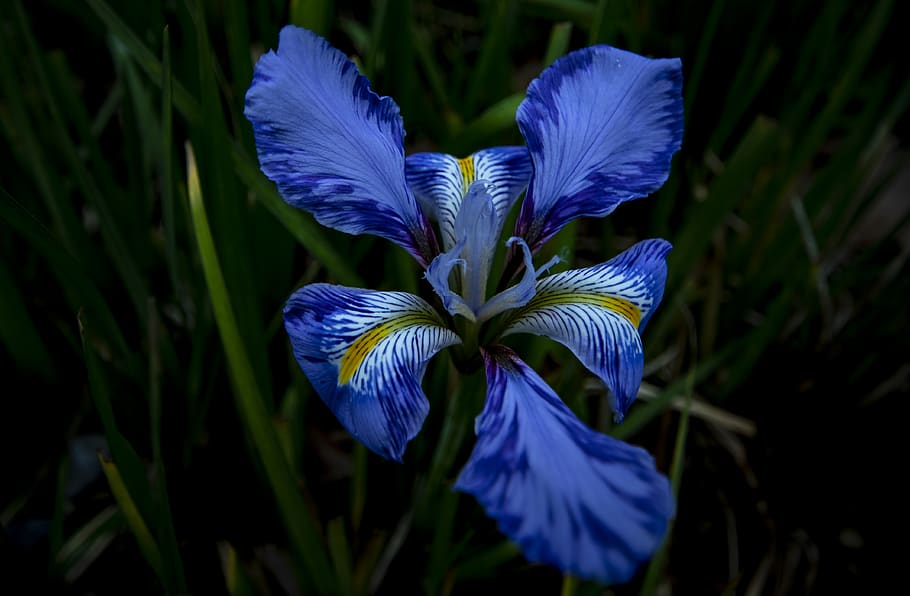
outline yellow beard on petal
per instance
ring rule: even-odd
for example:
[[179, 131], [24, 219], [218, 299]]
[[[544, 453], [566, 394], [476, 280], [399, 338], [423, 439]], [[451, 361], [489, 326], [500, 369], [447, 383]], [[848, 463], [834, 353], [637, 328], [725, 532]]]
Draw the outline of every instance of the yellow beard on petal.
[[463, 188], [465, 192], [468, 188], [475, 178], [475, 170], [473, 156], [469, 156], [469, 157], [458, 159], [458, 165], [463, 181]]
[[407, 328], [415, 326], [438, 325], [437, 321], [427, 314], [419, 313], [413, 313], [383, 322], [370, 329], [358, 337], [345, 352], [340, 361], [338, 380], [339, 385], [344, 385], [350, 382], [370, 352], [381, 342], [392, 334]]
[[555, 293], [538, 294], [524, 307], [523, 311], [531, 311], [543, 307], [571, 304], [587, 304], [601, 307], [622, 316], [632, 323], [634, 327], [638, 328], [642, 314], [640, 309], [633, 303], [625, 299], [613, 296], [589, 292]]

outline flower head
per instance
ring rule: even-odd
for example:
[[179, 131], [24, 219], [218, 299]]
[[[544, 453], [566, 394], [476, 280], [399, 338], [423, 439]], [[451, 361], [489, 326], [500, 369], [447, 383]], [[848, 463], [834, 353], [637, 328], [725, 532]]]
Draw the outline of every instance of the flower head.
[[[643, 359], [640, 333], [662, 298], [669, 242], [644, 240], [602, 265], [547, 275], [557, 258], [535, 268], [534, 256], [548, 240], [573, 218], [606, 216], [624, 201], [648, 195], [664, 182], [682, 134], [681, 69], [679, 60], [653, 60], [606, 46], [587, 47], [557, 60], [532, 83], [516, 117], [528, 147], [493, 147], [461, 159], [435, 152], [404, 156], [402, 120], [393, 99], [376, 95], [351, 62], [319, 36], [296, 26], [282, 29], [278, 50], [259, 59], [244, 111], [252, 123], [262, 169], [289, 203], [312, 213], [322, 224], [351, 234], [373, 233], [404, 247], [425, 270], [424, 276], [440, 300], [438, 309], [418, 296], [313, 283], [294, 292], [283, 312], [295, 358], [321, 398], [353, 436], [382, 457], [400, 461], [408, 441], [418, 433], [430, 407], [420, 383], [430, 357], [453, 345], [456, 358], [481, 357], [487, 378], [486, 404], [476, 421], [477, 442], [454, 487], [474, 495], [504, 533], [520, 545], [527, 559], [552, 564], [569, 573], [606, 582], [625, 582], [660, 544], [675, 508], [669, 485], [647, 452], [587, 428], [501, 338], [518, 332], [545, 335], [565, 345], [609, 387], [614, 416], [621, 422], [641, 383]], [[489, 293], [494, 253], [502, 241], [510, 248], [497, 292]], [[515, 229], [502, 240], [505, 216], [526, 190]]]

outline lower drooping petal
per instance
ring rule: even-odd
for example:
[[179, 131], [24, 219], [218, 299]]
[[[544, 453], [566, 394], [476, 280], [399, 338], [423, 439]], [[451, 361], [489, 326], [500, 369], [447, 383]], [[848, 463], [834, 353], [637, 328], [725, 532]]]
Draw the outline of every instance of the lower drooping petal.
[[516, 118], [531, 155], [533, 174], [516, 226], [515, 235], [524, 237], [534, 252], [568, 222], [579, 217], [601, 217], [611, 213], [621, 202], [649, 195], [661, 186], [668, 176], [671, 157], [680, 148], [683, 128], [682, 71], [679, 59], [651, 59], [604, 45], [598, 45], [575, 51], [557, 60], [529, 85], [527, 96], [518, 107]]
[[426, 212], [438, 221], [445, 251], [451, 250], [459, 240], [455, 230], [455, 221], [463, 200], [473, 182], [483, 180], [492, 184], [491, 197], [496, 215], [497, 233], [512, 205], [527, 186], [531, 170], [530, 160], [526, 148], [515, 146], [505, 146], [484, 149], [462, 159], [444, 153], [418, 153], [407, 156], [405, 166], [408, 183]]
[[284, 309], [284, 321], [297, 361], [321, 398], [351, 434], [374, 452], [389, 459], [400, 460], [408, 441], [418, 433], [430, 407], [420, 385], [428, 361], [437, 351], [460, 342], [458, 336], [443, 326], [434, 310], [419, 297], [400, 292], [381, 292], [324, 284], [312, 284], [302, 288], [292, 295]]
[[644, 358], [640, 334], [662, 297], [667, 274], [666, 256], [672, 246], [664, 240], [654, 239], [640, 242], [606, 263], [589, 268], [565, 271], [538, 280], [535, 297], [515, 314], [504, 334], [525, 332], [550, 337], [568, 347], [585, 366], [603, 380], [611, 391], [611, 402], [617, 421], [621, 421], [637, 394], [641, 382]]
[[349, 59], [318, 35], [299, 27], [287, 26], [281, 30], [278, 51], [264, 54], [256, 65], [253, 81], [246, 95], [245, 114], [252, 124], [262, 171], [277, 184], [283, 198], [292, 205], [312, 213], [321, 224], [352, 234], [374, 234], [395, 242], [407, 250], [425, 267], [438, 251], [434, 232], [406, 182], [403, 140], [405, 134], [398, 106], [391, 98], [379, 96], [370, 89], [369, 82]]
[[454, 488], [474, 495], [490, 517], [496, 519], [502, 532], [517, 543], [530, 561], [552, 564], [567, 573], [609, 584], [629, 581], [640, 563], [649, 558], [659, 546], [675, 509], [668, 479], [656, 470], [653, 459], [646, 451], [593, 431], [578, 420], [545, 382], [510, 350], [497, 345], [484, 353], [488, 388], [485, 408], [474, 424], [478, 441]]

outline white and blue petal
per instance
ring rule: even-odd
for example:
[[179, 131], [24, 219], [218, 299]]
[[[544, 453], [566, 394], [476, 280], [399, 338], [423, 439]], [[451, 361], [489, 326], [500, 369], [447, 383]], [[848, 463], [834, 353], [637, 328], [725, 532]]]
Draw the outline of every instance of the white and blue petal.
[[579, 217], [600, 217], [609, 214], [622, 202], [648, 195], [660, 187], [668, 176], [671, 157], [680, 147], [683, 127], [682, 78], [680, 61], [676, 59], [651, 59], [601, 44], [573, 52], [557, 60], [532, 82], [517, 112], [518, 125], [526, 140], [533, 166], [531, 182], [516, 225], [516, 234], [525, 238], [534, 252], [568, 222]]
[[425, 301], [408, 293], [372, 291], [326, 284], [311, 284], [292, 294], [284, 309], [284, 321], [297, 361], [321, 398], [351, 434], [374, 452], [389, 459], [400, 460], [406, 445], [419, 431], [430, 407], [420, 385], [428, 361], [436, 352], [461, 341], [453, 332], [444, 327], [437, 314]]
[[463, 200], [474, 180], [482, 180], [492, 183], [491, 195], [498, 222], [500, 226], [517, 198], [527, 187], [532, 165], [525, 147], [504, 146], [485, 149], [461, 159], [442, 153], [419, 153], [408, 156], [406, 160], [406, 172], [408, 183], [427, 214], [439, 223], [444, 250], [451, 250], [458, 241], [455, 231], [455, 221]]
[[397, 104], [390, 97], [380, 97], [370, 89], [369, 82], [346, 56], [316, 34], [294, 26], [286, 26], [281, 30], [278, 51], [264, 54], [256, 65], [252, 83], [246, 95], [245, 114], [252, 124], [262, 171], [276, 184], [287, 203], [312, 213], [321, 224], [352, 234], [374, 234], [400, 244], [425, 266], [438, 252], [434, 233], [407, 184], [404, 171], [403, 124]]
[[515, 313], [504, 334], [525, 332], [549, 337], [568, 347], [585, 366], [605, 382], [611, 393], [611, 404], [617, 421], [621, 421], [637, 394], [641, 382], [644, 359], [640, 333], [662, 298], [667, 275], [666, 257], [672, 246], [667, 242], [657, 238], [640, 242], [608, 262], [589, 268], [565, 271], [541, 279], [537, 283], [535, 296], [522, 308]]
[[529, 560], [554, 565], [565, 573], [606, 583], [627, 582], [641, 563], [650, 557], [661, 543], [675, 509], [668, 479], [656, 470], [653, 459], [646, 451], [591, 430], [577, 419], [545, 382], [510, 350], [497, 345], [484, 353], [488, 388], [484, 410], [476, 420], [477, 443], [454, 488], [474, 495], [504, 534], [517, 543]]

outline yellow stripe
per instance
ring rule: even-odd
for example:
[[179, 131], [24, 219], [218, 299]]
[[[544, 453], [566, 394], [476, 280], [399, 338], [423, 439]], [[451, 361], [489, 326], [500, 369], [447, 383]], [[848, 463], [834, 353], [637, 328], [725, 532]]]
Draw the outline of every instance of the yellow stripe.
[[458, 159], [458, 164], [464, 184], [463, 188], [466, 190], [475, 179], [475, 172], [473, 156], [469, 156], [469, 157]]
[[570, 304], [588, 304], [601, 307], [623, 316], [638, 329], [641, 319], [641, 310], [631, 302], [623, 298], [588, 292], [581, 292], [563, 293], [552, 293], [538, 294], [523, 310], [528, 312], [538, 308]]
[[341, 359], [339, 369], [339, 385], [347, 384], [357, 371], [370, 352], [383, 340], [394, 333], [410, 327], [430, 325], [437, 326], [438, 322], [428, 315], [423, 313], [413, 313], [383, 322], [370, 329], [357, 338], [347, 350]]

